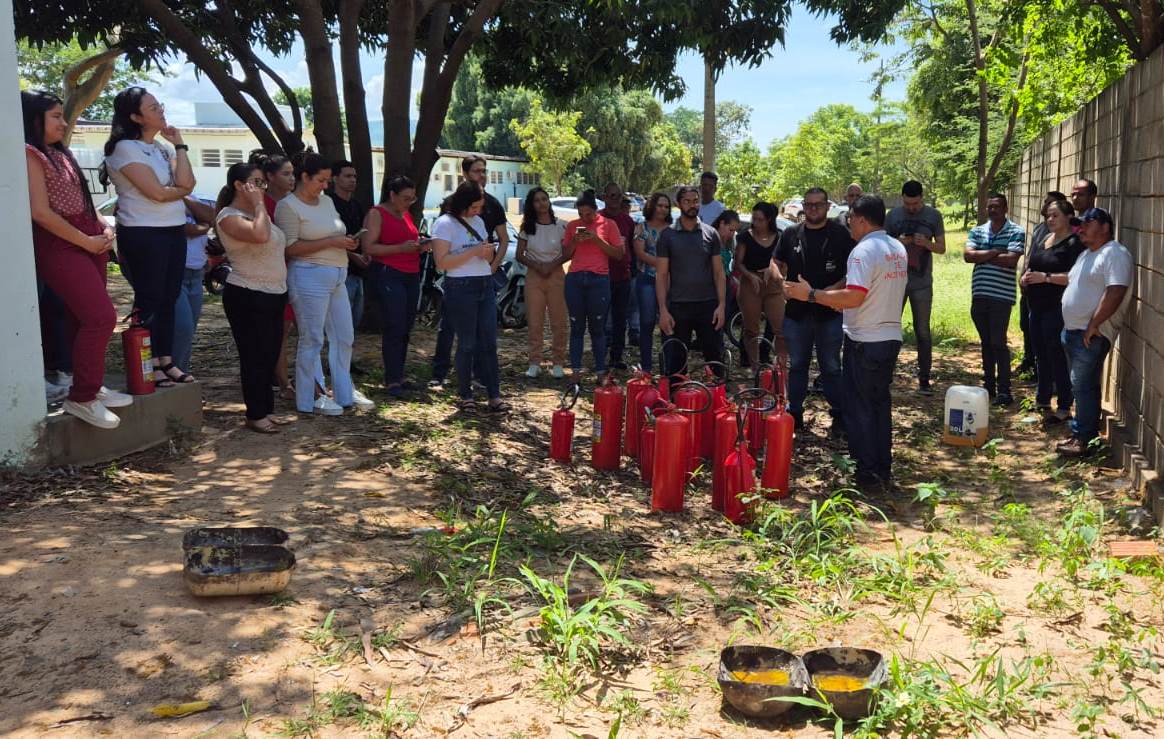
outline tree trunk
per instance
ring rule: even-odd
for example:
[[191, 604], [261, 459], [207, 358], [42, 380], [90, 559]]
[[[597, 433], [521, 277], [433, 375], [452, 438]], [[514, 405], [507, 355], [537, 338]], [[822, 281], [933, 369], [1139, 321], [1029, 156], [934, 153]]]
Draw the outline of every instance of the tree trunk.
[[[388, 48], [385, 57], [385, 68], [382, 113], [384, 124], [384, 141], [385, 165], [384, 178], [381, 184], [381, 199], [386, 199], [388, 194], [385, 186], [389, 177], [407, 173], [411, 164], [411, 141], [409, 116], [412, 106], [410, 98], [410, 88], [415, 50], [416, 26], [420, 19], [416, 17], [415, 6], [412, 0], [393, 0], [388, 11]], [[418, 183], [418, 200], [422, 202], [421, 183]]]
[[364, 86], [359, 55], [359, 22], [364, 0], [338, 0], [340, 57], [344, 102], [350, 157], [357, 171], [357, 199], [370, 206], [374, 201], [374, 184], [373, 162]]
[[295, 0], [295, 6], [299, 15], [299, 29], [305, 45], [305, 53], [314, 109], [314, 132], [319, 153], [331, 161], [345, 158], [344, 136], [330, 35], [321, 4], [313, 0]]
[[715, 92], [716, 76], [710, 60], [705, 59], [704, 70], [703, 148], [702, 165], [704, 171], [714, 172], [716, 164], [715, 137], [716, 133], [716, 99]]
[[987, 164], [989, 100], [987, 81], [985, 75], [985, 59], [977, 22], [976, 5], [974, 0], [965, 0], [972, 43], [974, 51], [974, 65], [977, 73], [978, 101], [977, 107], [978, 127], [976, 165], [976, 201], [978, 222], [983, 222], [986, 217], [987, 191], [986, 172]]
[[[111, 79], [116, 67], [117, 59], [123, 52], [119, 47], [113, 47], [83, 60], [66, 71], [63, 78], [64, 114], [67, 126], [66, 132], [62, 143], [68, 147], [76, 122], [80, 116], [101, 94]], [[91, 73], [83, 82], [79, 79], [87, 72]]]

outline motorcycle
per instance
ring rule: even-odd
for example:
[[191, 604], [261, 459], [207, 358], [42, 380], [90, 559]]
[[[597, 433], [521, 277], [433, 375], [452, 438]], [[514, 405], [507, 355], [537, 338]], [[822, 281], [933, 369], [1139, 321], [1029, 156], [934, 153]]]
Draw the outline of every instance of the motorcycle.
[[223, 247], [217, 238], [212, 237], [207, 242], [205, 249], [207, 256], [207, 260], [203, 281], [204, 286], [210, 295], [221, 295], [226, 285], [226, 280], [232, 269]]
[[420, 273], [421, 277], [417, 304], [416, 321], [422, 325], [429, 327], [438, 327], [442, 316], [444, 297], [443, 284], [444, 274], [437, 270], [434, 257], [431, 251], [421, 253]]
[[516, 260], [516, 239], [512, 239], [508, 247], [505, 259], [493, 276], [497, 289], [497, 311], [499, 325], [504, 328], [521, 328], [527, 324], [527, 316], [524, 292], [527, 268]]

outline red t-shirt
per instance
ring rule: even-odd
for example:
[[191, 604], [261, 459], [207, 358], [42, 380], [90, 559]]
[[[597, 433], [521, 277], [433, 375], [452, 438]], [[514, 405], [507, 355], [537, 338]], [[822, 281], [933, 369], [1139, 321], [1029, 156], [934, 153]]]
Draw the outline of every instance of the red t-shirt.
[[[590, 239], [577, 245], [570, 263], [569, 272], [589, 272], [605, 275], [610, 274], [612, 261], [602, 249]], [[597, 214], [595, 220], [586, 227], [609, 244], [620, 244], [622, 237], [615, 222]], [[568, 245], [573, 239], [575, 233], [583, 224], [582, 219], [575, 219], [567, 225], [563, 239], [563, 246]]]
[[621, 259], [610, 259], [609, 275], [612, 282], [622, 282], [631, 279], [631, 251], [630, 247], [633, 242], [633, 237], [635, 225], [629, 214], [623, 211], [616, 215], [612, 216], [605, 209], [599, 213], [606, 219], [615, 223], [623, 239], [624, 252]]
[[[375, 206], [381, 218], [380, 234], [377, 239], [377, 243], [388, 245], [395, 245], [419, 240], [419, 232], [413, 221], [409, 212], [405, 211], [402, 218], [398, 218], [381, 206]], [[412, 274], [418, 273], [420, 269], [420, 252], [406, 252], [372, 257], [378, 262], [399, 271]]]

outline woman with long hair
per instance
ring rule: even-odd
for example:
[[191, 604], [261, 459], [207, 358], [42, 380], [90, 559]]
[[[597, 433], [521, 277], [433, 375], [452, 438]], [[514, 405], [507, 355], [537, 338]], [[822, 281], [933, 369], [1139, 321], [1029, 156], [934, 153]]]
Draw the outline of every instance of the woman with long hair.
[[215, 228], [232, 266], [223, 293], [223, 306], [239, 353], [241, 386], [246, 410], [246, 427], [260, 433], [276, 433], [279, 422], [274, 415], [274, 396], [270, 380], [280, 349], [283, 313], [287, 298], [285, 236], [280, 229], [272, 224], [264, 202], [265, 178], [261, 170], [251, 162], [233, 164], [227, 171], [227, 181], [217, 197]]
[[404, 372], [411, 332], [415, 320], [420, 284], [420, 254], [427, 246], [421, 243], [418, 230], [409, 211], [416, 199], [415, 183], [407, 176], [394, 176], [386, 184], [387, 198], [368, 212], [364, 218], [363, 252], [372, 258], [368, 270], [368, 288], [376, 295], [382, 326], [382, 358], [384, 366], [384, 381], [388, 395], [399, 400], [410, 386], [405, 382]]
[[624, 252], [623, 238], [615, 222], [604, 217], [598, 211], [594, 190], [586, 190], [574, 201], [579, 217], [567, 224], [563, 238], [563, 258], [570, 260], [570, 268], [565, 280], [565, 293], [570, 323], [569, 355], [574, 375], [580, 379], [585, 333], [589, 330], [597, 374], [600, 380], [605, 376], [607, 359], [606, 323], [611, 299], [609, 264], [611, 259], [620, 260]]
[[[280, 154], [268, 154], [260, 150], [252, 151], [249, 161], [258, 166], [263, 174], [265, 183], [264, 204], [269, 216], [273, 220], [277, 203], [289, 194], [295, 187], [294, 166], [288, 158]], [[290, 400], [295, 400], [294, 387], [288, 375], [288, 340], [295, 321], [293, 308], [288, 300], [284, 312], [281, 347], [274, 371], [273, 379], [279, 390], [280, 397]], [[316, 381], [320, 382], [323, 378], [317, 376]]]
[[487, 411], [506, 412], [509, 406], [501, 400], [497, 345], [496, 290], [493, 280], [492, 261], [496, 255], [480, 215], [485, 203], [484, 191], [476, 182], [468, 180], [461, 184], [447, 200], [447, 212], [435, 222], [432, 232], [432, 247], [436, 268], [445, 272], [444, 289], [444, 306], [457, 340], [455, 361], [458, 379], [458, 408], [468, 411], [473, 405], [472, 379], [476, 367], [478, 378], [486, 388], [488, 398]]
[[528, 352], [529, 366], [525, 376], [535, 378], [540, 374], [544, 340], [544, 322], [549, 311], [551, 334], [552, 376], [559, 379], [564, 376], [563, 366], [566, 354], [567, 322], [567, 310], [564, 291], [565, 277], [562, 267], [565, 261], [562, 246], [565, 224], [556, 219], [546, 190], [536, 186], [528, 192], [524, 202], [521, 226], [517, 241], [516, 260], [527, 268], [524, 292], [528, 325]]
[[742, 316], [741, 342], [751, 366], [755, 368], [760, 360], [758, 338], [760, 334], [760, 316], [764, 315], [772, 332], [778, 360], [784, 367], [786, 354], [782, 329], [786, 302], [783, 291], [784, 280], [772, 259], [780, 236], [776, 226], [777, 208], [773, 203], [759, 202], [753, 205], [751, 227], [736, 235], [734, 269], [740, 278], [737, 300]]
[[129, 406], [133, 397], [103, 387], [105, 350], [116, 323], [116, 312], [106, 289], [106, 264], [114, 236], [95, 211], [84, 175], [63, 142], [67, 127], [61, 99], [51, 93], [22, 91], [21, 95], [33, 236], [34, 254], [38, 275], [62, 301], [68, 313], [68, 328], [72, 335], [73, 379], [63, 410], [99, 428], [117, 428], [121, 419], [108, 408]]
[[672, 204], [669, 195], [657, 191], [649, 197], [643, 209], [644, 222], [637, 225], [633, 244], [640, 270], [635, 279], [635, 297], [639, 311], [639, 339], [640, 365], [647, 373], [652, 370], [654, 347], [654, 331], [658, 315], [656, 288], [656, 246], [661, 234], [672, 222]]
[[[303, 153], [294, 161], [296, 181], [295, 191], [277, 203], [274, 220], [286, 237], [286, 254], [289, 260], [287, 279], [289, 298], [294, 308], [299, 335], [295, 369], [295, 397], [297, 411], [340, 416], [345, 408], [371, 409], [375, 405], [354, 388], [350, 373], [350, 363], [354, 338], [350, 306], [346, 289], [347, 251], [357, 248], [358, 241], [349, 235], [331, 199], [322, 195], [331, 179], [330, 163], [318, 153]], [[323, 394], [315, 397], [315, 379], [326, 332], [329, 348], [329, 361], [334, 391], [334, 400]]]
[[[141, 321], [150, 331], [156, 382], [161, 387], [193, 382], [194, 378], [173, 363], [175, 318], [174, 311], [186, 263], [186, 199], [194, 188], [195, 180], [181, 132], [167, 123], [163, 104], [142, 87], [132, 87], [115, 95], [111, 134], [104, 147], [106, 173], [117, 189], [118, 251], [129, 275], [134, 292], [134, 307]], [[172, 149], [158, 143], [159, 136], [172, 145]]]
[[[1041, 243], [1032, 243], [1026, 269], [1021, 278], [1030, 311], [1030, 331], [1034, 340], [1037, 373], [1036, 405], [1048, 422], [1061, 422], [1070, 418], [1074, 399], [1067, 356], [1061, 341], [1064, 322], [1061, 303], [1068, 281], [1068, 274], [1078, 257], [1086, 248], [1073, 229], [1075, 210], [1067, 200], [1055, 200], [1043, 207], [1047, 234]], [[1057, 396], [1057, 409], [1052, 412], [1052, 395]]]

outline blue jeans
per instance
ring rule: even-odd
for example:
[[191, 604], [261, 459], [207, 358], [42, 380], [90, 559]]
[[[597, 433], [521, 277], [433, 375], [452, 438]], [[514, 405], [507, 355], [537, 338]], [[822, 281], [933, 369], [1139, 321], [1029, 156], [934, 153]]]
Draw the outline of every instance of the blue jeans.
[[445, 298], [445, 313], [448, 317], [457, 341], [455, 361], [457, 372], [459, 398], [467, 400], [472, 398], [472, 381], [474, 367], [478, 369], [478, 378], [486, 388], [488, 399], [492, 400], [500, 397], [497, 351], [497, 324], [496, 289], [491, 276], [474, 277], [446, 277], [444, 282]]
[[179, 368], [186, 370], [190, 367], [193, 340], [202, 310], [203, 302], [203, 269], [185, 268], [178, 297], [175, 304], [174, 317], [173, 363]]
[[640, 366], [649, 373], [652, 369], [654, 346], [654, 332], [658, 317], [657, 295], [654, 275], [639, 274], [635, 279], [634, 290], [639, 313], [638, 339], [640, 356]]
[[355, 333], [351, 323], [351, 311], [346, 290], [346, 267], [334, 267], [294, 260], [288, 266], [288, 293], [295, 313], [299, 337], [295, 360], [296, 406], [300, 412], [311, 413], [314, 408], [314, 387], [325, 336], [329, 346], [328, 356], [336, 404], [349, 408], [353, 402], [353, 386], [350, 373], [350, 363]]
[[346, 288], [351, 308], [353, 329], [358, 328], [363, 318], [365, 306], [365, 289], [364, 276], [355, 274], [349, 273], [346, 279]]
[[883, 482], [891, 479], [892, 455], [891, 383], [901, 345], [901, 341], [857, 342], [846, 336], [843, 343], [844, 416], [850, 455], [855, 462], [858, 482], [880, 478]]
[[844, 404], [842, 385], [841, 351], [844, 338], [841, 314], [837, 313], [825, 319], [812, 314], [800, 319], [784, 318], [782, 330], [790, 362], [788, 381], [789, 412], [798, 418], [802, 417], [805, 399], [807, 395], [809, 370], [814, 346], [816, 350], [824, 392], [834, 417], [840, 417]]
[[574, 373], [581, 372], [584, 338], [588, 328], [597, 372], [602, 373], [606, 371], [607, 349], [606, 320], [611, 300], [610, 280], [608, 276], [591, 272], [569, 272], [565, 279], [565, 293], [570, 323], [569, 355]]
[[1030, 308], [1026, 336], [1032, 344], [1036, 366], [1037, 384], [1036, 403], [1040, 406], [1050, 406], [1053, 394], [1058, 396], [1058, 410], [1069, 411], [1074, 401], [1067, 357], [1061, 338], [1064, 323], [1060, 306], [1056, 304], [1052, 307], [1039, 309]]
[[1086, 445], [1098, 435], [1101, 405], [1101, 375], [1105, 359], [1111, 348], [1111, 343], [1107, 338], [1098, 335], [1092, 339], [1089, 347], [1083, 344], [1084, 330], [1064, 330], [1060, 338], [1066, 351], [1070, 366], [1070, 378], [1076, 409], [1071, 425], [1073, 436]]
[[[382, 327], [382, 352], [385, 385], [391, 386], [402, 383], [411, 330], [415, 319], [419, 291], [420, 277], [418, 273], [407, 273], [376, 262], [369, 267], [368, 286], [375, 296], [379, 309]], [[350, 291], [352, 276], [348, 277], [348, 285]]]

